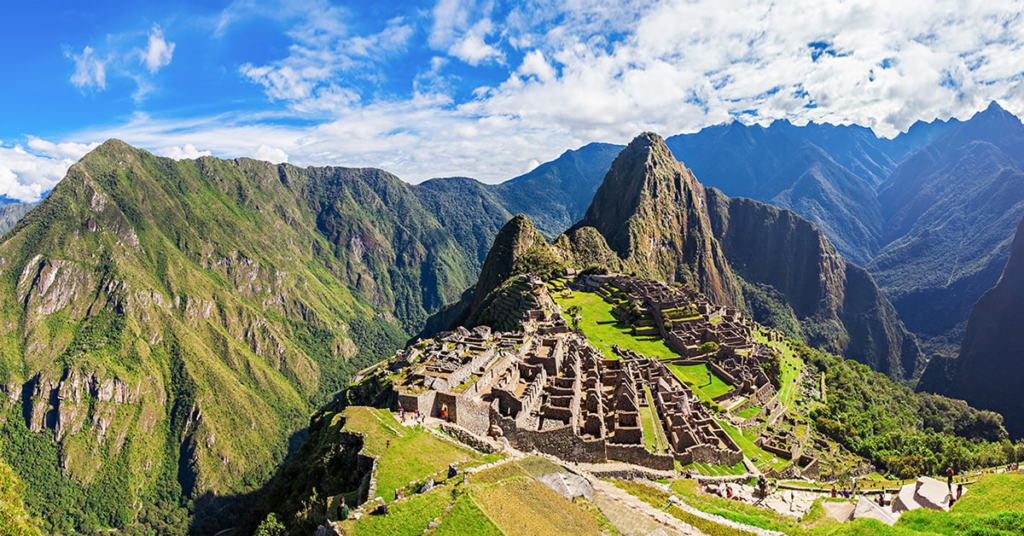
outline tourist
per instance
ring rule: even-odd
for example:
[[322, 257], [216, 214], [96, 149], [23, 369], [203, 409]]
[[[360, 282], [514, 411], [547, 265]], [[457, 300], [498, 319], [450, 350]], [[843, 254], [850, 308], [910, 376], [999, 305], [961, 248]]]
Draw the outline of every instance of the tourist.
[[956, 495], [956, 498], [958, 501], [961, 497], [963, 492], [963, 484], [958, 484]]
[[338, 518], [341, 522], [347, 519], [349, 515], [349, 508], [346, 503], [344, 497], [341, 497], [340, 502], [340, 509]]
[[954, 474], [952, 467], [947, 467], [946, 472], [947, 479], [947, 483], [950, 493], [952, 492], [952, 486]]
[[726, 483], [726, 490], [728, 500], [733, 498], [733, 491], [730, 485]]
[[831, 498], [836, 498], [838, 493], [837, 494], [837, 489], [834, 483], [831, 489]]

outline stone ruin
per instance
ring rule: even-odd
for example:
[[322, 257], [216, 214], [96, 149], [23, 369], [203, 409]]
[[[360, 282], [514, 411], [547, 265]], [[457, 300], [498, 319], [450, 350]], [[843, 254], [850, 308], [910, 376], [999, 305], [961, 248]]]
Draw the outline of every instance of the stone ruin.
[[[733, 465], [742, 460], [742, 452], [690, 389], [670, 372], [664, 363], [620, 349], [618, 359], [608, 359], [581, 336], [570, 331], [551, 301], [551, 308], [532, 309], [523, 314], [522, 332], [469, 331], [461, 327], [395, 357], [409, 364], [405, 384], [396, 386], [398, 405], [409, 412], [418, 410], [434, 417], [443, 417], [475, 434], [502, 437], [521, 451], [535, 450], [576, 462], [622, 461], [659, 470], [674, 470], [676, 461], [684, 465], [694, 462]], [[653, 452], [645, 447], [641, 408], [649, 408], [669, 445], [666, 453]], [[757, 389], [761, 378], [741, 366], [745, 361], [733, 353], [721, 365], [735, 372], [736, 387]], [[550, 301], [542, 291], [536, 302]], [[412, 361], [407, 357], [414, 352], [419, 357]]]

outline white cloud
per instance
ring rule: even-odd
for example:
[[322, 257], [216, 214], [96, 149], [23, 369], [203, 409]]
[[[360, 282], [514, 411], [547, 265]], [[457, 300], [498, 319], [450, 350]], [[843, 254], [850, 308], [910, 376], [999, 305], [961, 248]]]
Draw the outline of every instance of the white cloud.
[[81, 54], [76, 54], [65, 46], [64, 56], [74, 62], [74, 71], [69, 79], [72, 84], [82, 90], [93, 89], [100, 91], [107, 90], [107, 76], [114, 78], [120, 77], [132, 79], [137, 86], [131, 97], [138, 103], [157, 88], [153, 78], [160, 69], [170, 64], [176, 44], [167, 40], [161, 28], [154, 24], [148, 33], [134, 32], [107, 35], [103, 42], [85, 46]]
[[53, 188], [63, 177], [68, 169], [81, 155], [95, 147], [95, 143], [88, 145], [72, 143], [63, 143], [57, 144], [37, 138], [30, 138], [29, 146], [35, 153], [26, 151], [20, 144], [9, 147], [0, 146], [0, 195], [26, 202], [34, 202], [39, 200], [43, 194]]
[[255, 151], [253, 154], [253, 158], [270, 162], [277, 164], [288, 162], [289, 155], [283, 150], [279, 148], [261, 144]]
[[353, 33], [346, 23], [348, 16], [344, 10], [322, 1], [312, 3], [297, 11], [286, 10], [277, 16], [296, 22], [287, 33], [293, 42], [286, 57], [266, 64], [245, 63], [239, 67], [239, 72], [248, 79], [263, 86], [268, 97], [276, 101], [285, 101], [293, 110], [305, 113], [319, 112], [356, 101], [360, 98], [352, 83], [340, 84], [340, 80], [359, 78], [373, 82], [383, 76], [377, 67], [379, 63], [404, 50], [413, 34], [413, 26], [400, 17], [391, 18], [380, 31], [363, 35]]
[[171, 158], [176, 160], [189, 159], [196, 159], [205, 156], [212, 156], [212, 152], [208, 150], [199, 151], [193, 144], [188, 143], [183, 146], [185, 147], [173, 146], [165, 147], [156, 151], [158, 155]]
[[82, 54], [77, 55], [66, 49], [65, 56], [73, 61], [75, 65], [75, 70], [70, 78], [70, 82], [77, 87], [81, 89], [93, 87], [103, 90], [106, 86], [106, 64], [107, 60], [98, 58], [95, 54], [93, 47], [86, 46], [83, 50]]
[[484, 39], [491, 33], [493, 26], [490, 19], [483, 19], [474, 26], [449, 48], [449, 54], [473, 66], [493, 60], [500, 60], [504, 58], [503, 53], [493, 46], [486, 43]]
[[151, 31], [148, 38], [148, 45], [146, 49], [142, 54], [143, 63], [151, 74], [155, 74], [160, 69], [170, 64], [176, 44], [165, 40], [162, 30], [158, 26], [154, 26]]
[[39, 153], [50, 158], [77, 161], [90, 151], [96, 148], [100, 144], [96, 143], [85, 144], [70, 142], [56, 143], [33, 136], [29, 136], [28, 147]]

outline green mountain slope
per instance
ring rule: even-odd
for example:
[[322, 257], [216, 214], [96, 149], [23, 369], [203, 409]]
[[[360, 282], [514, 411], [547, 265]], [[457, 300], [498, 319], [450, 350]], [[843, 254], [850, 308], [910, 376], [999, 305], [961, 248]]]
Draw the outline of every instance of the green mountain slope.
[[[432, 312], [461, 293], [475, 273], [475, 262], [398, 178], [376, 170], [302, 169], [247, 160], [202, 159], [175, 163], [111, 140], [70, 169], [67, 178], [0, 243], [0, 380], [6, 393], [3, 453], [30, 486], [58, 490], [69, 499], [32, 505], [58, 533], [92, 524], [117, 527], [166, 511], [172, 518], [180, 505], [190, 507], [200, 514], [223, 505], [216, 497], [244, 494], [264, 480], [284, 455], [290, 436], [304, 425], [309, 412], [342, 388], [353, 372], [391, 353]], [[51, 470], [40, 470], [39, 463], [52, 463]]]

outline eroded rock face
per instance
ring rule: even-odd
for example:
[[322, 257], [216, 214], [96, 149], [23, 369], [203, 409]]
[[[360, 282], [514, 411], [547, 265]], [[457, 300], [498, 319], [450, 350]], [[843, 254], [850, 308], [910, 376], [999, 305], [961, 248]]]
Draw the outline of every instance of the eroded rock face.
[[93, 287], [89, 274], [78, 264], [70, 261], [54, 259], [42, 260], [42, 255], [37, 255], [25, 267], [20, 277], [18, 287], [18, 300], [40, 315], [50, 315], [80, 300], [84, 292]]
[[[119, 378], [102, 378], [95, 373], [84, 374], [73, 368], [67, 372], [59, 382], [38, 375], [26, 384], [26, 391], [30, 393], [26, 402], [26, 424], [31, 431], [40, 432], [48, 428], [54, 432], [54, 439], [59, 442], [67, 437], [79, 434], [88, 423], [90, 430], [96, 432], [101, 443], [120, 406], [135, 404], [139, 399], [139, 388], [130, 386]], [[88, 420], [90, 402], [94, 405], [92, 419]], [[12, 386], [7, 388], [11, 391], [20, 390]]]

